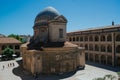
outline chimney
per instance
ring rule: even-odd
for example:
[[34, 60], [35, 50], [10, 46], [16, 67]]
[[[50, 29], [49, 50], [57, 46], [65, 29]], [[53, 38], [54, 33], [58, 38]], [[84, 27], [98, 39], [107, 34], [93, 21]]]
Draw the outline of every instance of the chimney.
[[112, 26], [114, 26], [114, 21], [112, 21]]

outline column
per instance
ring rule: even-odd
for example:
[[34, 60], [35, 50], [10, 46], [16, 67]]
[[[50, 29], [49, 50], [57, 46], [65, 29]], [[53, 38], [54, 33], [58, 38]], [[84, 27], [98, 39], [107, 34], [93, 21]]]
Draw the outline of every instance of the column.
[[115, 51], [116, 53], [115, 48], [115, 33], [113, 31], [112, 36], [112, 66], [115, 66], [116, 65], [115, 60]]

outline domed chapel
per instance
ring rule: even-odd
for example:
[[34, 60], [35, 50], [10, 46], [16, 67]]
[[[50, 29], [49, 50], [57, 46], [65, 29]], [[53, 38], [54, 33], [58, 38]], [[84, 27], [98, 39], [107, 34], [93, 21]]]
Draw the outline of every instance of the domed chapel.
[[66, 33], [67, 19], [56, 10], [55, 8], [51, 7], [47, 7], [36, 16], [33, 27], [34, 33], [33, 37], [30, 39], [29, 43], [23, 44], [21, 47], [22, 54], [23, 60], [23, 68], [28, 71], [32, 73], [32, 74], [41, 73], [49, 74], [53, 73], [57, 74], [61, 73], [74, 71], [78, 68], [84, 68], [85, 66], [85, 60], [84, 49], [78, 46], [66, 41]]

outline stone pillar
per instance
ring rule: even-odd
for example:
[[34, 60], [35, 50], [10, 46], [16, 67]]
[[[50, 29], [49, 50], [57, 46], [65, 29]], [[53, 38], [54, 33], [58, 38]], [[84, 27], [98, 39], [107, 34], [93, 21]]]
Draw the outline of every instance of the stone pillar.
[[115, 33], [113, 31], [112, 36], [112, 66], [115, 66], [115, 60], [114, 62], [115, 58]]
[[99, 62], [101, 65], [101, 55], [99, 55]]
[[87, 51], [88, 55], [88, 61], [90, 61], [90, 57], [89, 54], [90, 56], [89, 49], [89, 43], [88, 46], [88, 53]]

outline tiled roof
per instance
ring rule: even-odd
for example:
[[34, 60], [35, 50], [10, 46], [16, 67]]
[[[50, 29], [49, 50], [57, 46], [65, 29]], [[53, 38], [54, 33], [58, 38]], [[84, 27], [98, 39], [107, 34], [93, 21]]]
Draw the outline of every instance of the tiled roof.
[[22, 43], [20, 41], [14, 38], [4, 37], [5, 38], [0, 38], [0, 44], [4, 44], [11, 43]]
[[85, 30], [80, 30], [69, 32], [68, 33], [80, 32], [85, 31], [97, 30], [104, 29], [115, 28], [120, 27], [120, 24], [115, 25], [113, 26], [114, 25], [106, 26], [98, 27], [94, 28], [90, 28]]

